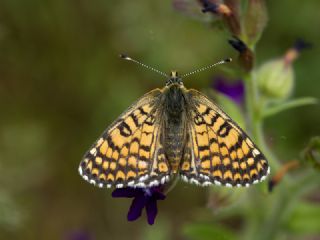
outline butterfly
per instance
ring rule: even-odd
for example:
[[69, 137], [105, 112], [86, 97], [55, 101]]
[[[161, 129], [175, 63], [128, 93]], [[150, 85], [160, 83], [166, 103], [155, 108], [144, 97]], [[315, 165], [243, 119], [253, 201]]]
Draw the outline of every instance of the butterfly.
[[[110, 125], [85, 155], [79, 166], [79, 173], [88, 182], [99, 187], [112, 187], [121, 188], [125, 187], [148, 188], [166, 183], [175, 177], [179, 177], [184, 181], [203, 186], [207, 186], [212, 184], [228, 186], [246, 187], [264, 180], [270, 171], [266, 158], [248, 136], [230, 117], [205, 95], [195, 89], [187, 89], [184, 85], [182, 79], [174, 70], [168, 77], [165, 86], [161, 89], [155, 89], [147, 93], [133, 104]], [[167, 75], [128, 57], [123, 55], [126, 60], [131, 60], [162, 74]], [[231, 60], [226, 60], [193, 72], [197, 72]]]

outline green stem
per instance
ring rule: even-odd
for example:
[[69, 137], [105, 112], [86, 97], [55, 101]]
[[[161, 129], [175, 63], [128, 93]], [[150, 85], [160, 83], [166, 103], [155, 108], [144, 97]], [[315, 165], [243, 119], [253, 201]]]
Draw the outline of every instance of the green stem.
[[250, 123], [252, 134], [255, 141], [259, 146], [262, 141], [262, 130], [261, 123], [259, 120], [258, 112], [257, 109], [256, 104], [258, 100], [258, 93], [256, 89], [255, 82], [253, 78], [252, 74], [247, 74], [245, 77], [246, 97], [246, 105]]
[[279, 169], [280, 165], [273, 154], [269, 149], [266, 144], [264, 139], [262, 127], [262, 111], [263, 109], [260, 97], [259, 98], [258, 90], [255, 79], [253, 73], [249, 73], [244, 76], [245, 81], [246, 93], [246, 105], [249, 118], [249, 124], [251, 128], [252, 136], [255, 142], [264, 154], [269, 162], [272, 169]]
[[[270, 165], [271, 171], [273, 171], [280, 168], [280, 164], [275, 157], [266, 144], [264, 138], [262, 126], [263, 126], [262, 110], [264, 109], [264, 101], [259, 95], [258, 88], [254, 74], [251, 72], [244, 76], [246, 91], [246, 104], [247, 112], [249, 119], [249, 124], [253, 139], [262, 152], [266, 157]], [[256, 239], [257, 234], [262, 232], [258, 223], [261, 216], [257, 215], [253, 210], [248, 219], [247, 233], [244, 239]], [[260, 202], [257, 195], [257, 191], [251, 191], [249, 192], [251, 200], [257, 204], [256, 208], [260, 209], [264, 207], [264, 202]], [[276, 232], [277, 226], [272, 229]], [[284, 200], [280, 196], [280, 201]], [[277, 209], [281, 207], [274, 206]], [[267, 220], [269, 218], [266, 216]]]

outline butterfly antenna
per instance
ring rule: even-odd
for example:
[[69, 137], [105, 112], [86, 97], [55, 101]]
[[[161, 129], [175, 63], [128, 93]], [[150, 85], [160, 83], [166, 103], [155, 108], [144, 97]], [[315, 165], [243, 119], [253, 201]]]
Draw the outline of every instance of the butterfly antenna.
[[227, 58], [227, 59], [222, 60], [214, 64], [204, 67], [201, 68], [188, 73], [181, 76], [182, 77], [186, 77], [193, 74], [201, 72], [205, 70], [209, 69], [218, 65], [224, 64], [232, 61], [232, 59], [231, 58]]
[[159, 74], [164, 76], [168, 78], [169, 76], [163, 72], [145, 64], [140, 62], [136, 60], [131, 58], [128, 56], [124, 54], [120, 54], [120, 58], [136, 63], [148, 69], [158, 73]]

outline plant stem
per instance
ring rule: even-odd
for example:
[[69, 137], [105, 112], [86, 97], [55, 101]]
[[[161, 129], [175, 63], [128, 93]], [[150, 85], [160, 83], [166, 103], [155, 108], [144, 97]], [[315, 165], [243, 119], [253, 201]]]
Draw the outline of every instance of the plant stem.
[[249, 73], [245, 75], [246, 98], [246, 105], [248, 113], [252, 134], [255, 141], [259, 146], [262, 141], [262, 130], [261, 123], [259, 120], [258, 112], [257, 109], [256, 104], [258, 100], [258, 94], [252, 74], [253, 73]]
[[259, 97], [257, 85], [255, 79], [254, 75], [251, 71], [251, 73], [247, 73], [244, 77], [246, 90], [246, 104], [249, 120], [250, 129], [252, 133], [252, 136], [255, 142], [264, 154], [269, 162], [272, 169], [279, 169], [280, 165], [273, 154], [269, 149], [266, 144], [264, 139], [262, 127], [262, 112], [263, 108], [260, 103], [261, 102]]
[[[255, 73], [250, 72], [244, 76], [246, 91], [246, 105], [249, 124], [253, 139], [262, 152], [266, 157], [270, 165], [271, 171], [275, 171], [280, 168], [280, 164], [274, 155], [269, 149], [265, 142], [263, 131], [262, 127], [263, 125], [262, 111], [264, 110], [264, 103], [263, 99], [259, 95], [258, 88], [254, 74]], [[246, 239], [257, 239], [257, 237], [264, 237], [259, 235], [264, 234], [265, 231], [270, 231], [267, 235], [272, 236], [276, 235], [278, 228], [275, 221], [273, 223], [274, 216], [268, 213], [262, 218], [266, 220], [263, 228], [267, 227], [268, 229], [261, 229], [261, 225], [257, 224], [261, 220], [261, 216], [256, 214], [255, 212], [251, 212], [249, 215], [248, 225]], [[284, 203], [287, 201], [285, 194], [282, 193], [277, 196], [278, 201], [274, 204], [272, 208], [272, 212], [278, 212], [285, 211]], [[255, 208], [262, 209], [266, 203], [265, 201], [260, 201], [256, 191], [249, 191], [250, 198], [257, 206]], [[283, 188], [286, 185], [282, 185]]]

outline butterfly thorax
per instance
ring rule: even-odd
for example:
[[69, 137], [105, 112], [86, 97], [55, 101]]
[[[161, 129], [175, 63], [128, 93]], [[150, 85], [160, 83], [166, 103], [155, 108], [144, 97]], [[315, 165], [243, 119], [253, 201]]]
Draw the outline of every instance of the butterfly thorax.
[[163, 141], [165, 153], [173, 173], [177, 172], [182, 158], [184, 145], [186, 136], [185, 135], [185, 120], [186, 116], [185, 111], [185, 97], [183, 91], [184, 86], [178, 83], [170, 84], [165, 94], [164, 103], [164, 112], [165, 110], [164, 119], [164, 124], [165, 126], [162, 139]]

